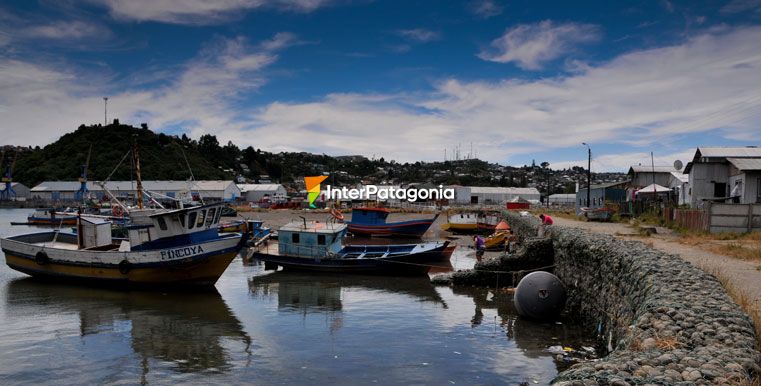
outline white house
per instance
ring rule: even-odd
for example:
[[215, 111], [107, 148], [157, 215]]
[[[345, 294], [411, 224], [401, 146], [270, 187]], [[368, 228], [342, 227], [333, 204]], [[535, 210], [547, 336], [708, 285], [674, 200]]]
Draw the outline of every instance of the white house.
[[250, 202], [258, 202], [266, 197], [270, 199], [283, 200], [287, 199], [287, 190], [280, 184], [239, 184], [238, 187], [241, 191], [241, 194], [245, 201]]
[[698, 147], [692, 161], [686, 166], [685, 173], [689, 175], [690, 202], [692, 207], [702, 207], [705, 200], [724, 202], [753, 203], [761, 202], [761, 152], [761, 148], [751, 146], [747, 147]]
[[533, 203], [538, 203], [541, 196], [540, 192], [535, 188], [498, 187], [480, 187], [454, 186], [455, 192], [455, 203], [460, 204], [502, 204], [516, 197], [519, 197]]

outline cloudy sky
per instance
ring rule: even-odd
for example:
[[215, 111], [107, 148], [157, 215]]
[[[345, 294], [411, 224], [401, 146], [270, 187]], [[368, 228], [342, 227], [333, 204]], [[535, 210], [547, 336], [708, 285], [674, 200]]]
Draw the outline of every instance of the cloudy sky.
[[80, 125], [103, 122], [103, 96], [108, 96], [109, 117], [136, 125], [145, 121], [154, 130], [197, 137], [207, 132], [243, 147], [250, 145], [269, 151], [307, 151], [334, 155], [361, 154], [400, 161], [439, 160], [450, 158], [459, 144], [461, 158], [473, 151], [478, 158], [515, 166], [548, 160], [554, 168], [586, 163], [586, 142], [593, 148], [593, 170], [621, 170], [632, 164], [649, 162], [651, 150], [657, 165], [690, 158], [696, 146], [758, 145], [761, 138], [761, 0], [689, 1], [567, 2], [475, 0], [464, 1], [300, 0], [26, 0], [0, 3], [0, 144], [45, 145]]

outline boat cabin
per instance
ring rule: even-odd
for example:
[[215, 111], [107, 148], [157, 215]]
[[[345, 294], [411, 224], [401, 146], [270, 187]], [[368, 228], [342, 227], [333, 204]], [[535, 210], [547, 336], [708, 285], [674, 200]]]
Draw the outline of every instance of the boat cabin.
[[352, 209], [351, 224], [372, 225], [382, 225], [386, 224], [386, 220], [390, 212], [387, 208], [373, 208], [361, 207]]
[[183, 208], [171, 211], [148, 209], [130, 211], [131, 225], [127, 226], [128, 232], [128, 246], [123, 243], [121, 250], [138, 250], [179, 245], [202, 242], [218, 237], [218, 224], [220, 219], [222, 203]]
[[280, 255], [287, 256], [308, 257], [317, 258], [327, 256], [332, 253], [336, 253], [342, 249], [342, 240], [345, 235], [347, 230], [347, 225], [340, 223], [329, 222], [305, 221], [294, 221], [287, 224], [278, 230], [278, 251]]

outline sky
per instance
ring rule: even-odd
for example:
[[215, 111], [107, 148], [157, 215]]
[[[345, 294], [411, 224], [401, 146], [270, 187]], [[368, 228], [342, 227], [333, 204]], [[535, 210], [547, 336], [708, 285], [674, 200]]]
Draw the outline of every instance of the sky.
[[104, 122], [104, 96], [108, 97], [108, 118], [135, 125], [146, 122], [153, 130], [197, 138], [209, 132], [223, 142], [270, 151], [303, 151], [333, 155], [357, 154], [401, 162], [428, 161], [472, 157], [507, 165], [549, 162], [553, 169], [586, 164], [587, 146], [593, 150], [592, 171], [624, 171], [634, 164], [672, 165], [675, 160], [690, 161], [697, 146], [757, 146], [761, 137], [761, 0], [697, 1], [508, 1], [488, 0], [446, 1], [320, 0], [13, 0], [0, 3], [0, 144], [45, 145], [81, 125]]

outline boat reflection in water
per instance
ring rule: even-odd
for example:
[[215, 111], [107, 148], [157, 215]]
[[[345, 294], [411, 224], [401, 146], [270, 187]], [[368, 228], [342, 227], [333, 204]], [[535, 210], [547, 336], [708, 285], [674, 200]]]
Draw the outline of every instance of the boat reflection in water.
[[131, 327], [129, 334], [131, 348], [141, 360], [143, 377], [150, 371], [149, 359], [169, 362], [172, 371], [182, 373], [209, 371], [214, 372], [224, 372], [231, 369], [230, 357], [225, 348], [237, 342], [250, 358], [251, 338], [244, 332], [241, 324], [216, 290], [189, 292], [160, 292], [120, 291], [101, 288], [97, 289], [43, 282], [30, 278], [9, 281], [6, 290], [6, 310], [17, 315], [43, 315], [59, 320], [61, 313], [76, 313], [79, 317], [80, 336], [96, 335], [110, 329], [118, 329], [127, 321]]
[[249, 278], [249, 287], [252, 294], [256, 296], [270, 297], [276, 292], [278, 300], [278, 309], [282, 311], [299, 311], [305, 313], [342, 311], [342, 290], [350, 288], [360, 288], [366, 290], [374, 290], [406, 295], [422, 302], [429, 302], [441, 304], [444, 309], [448, 307], [427, 277], [393, 277], [393, 278], [364, 275], [319, 274], [295, 272], [280, 271], [273, 273]]

